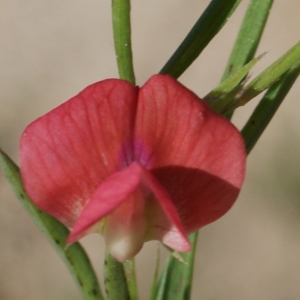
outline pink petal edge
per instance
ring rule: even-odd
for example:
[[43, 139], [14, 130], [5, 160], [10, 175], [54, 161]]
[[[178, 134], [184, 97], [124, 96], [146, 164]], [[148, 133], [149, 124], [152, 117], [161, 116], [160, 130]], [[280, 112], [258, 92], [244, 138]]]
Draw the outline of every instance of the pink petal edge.
[[100, 184], [110, 175], [119, 168], [123, 145], [128, 144], [132, 139], [138, 89], [126, 81], [115, 79], [108, 79], [89, 86], [76, 96], [51, 111], [30, 124], [23, 133], [20, 144], [21, 175], [27, 192], [32, 200], [39, 208], [55, 217], [67, 226], [71, 227], [78, 217], [82, 209]]

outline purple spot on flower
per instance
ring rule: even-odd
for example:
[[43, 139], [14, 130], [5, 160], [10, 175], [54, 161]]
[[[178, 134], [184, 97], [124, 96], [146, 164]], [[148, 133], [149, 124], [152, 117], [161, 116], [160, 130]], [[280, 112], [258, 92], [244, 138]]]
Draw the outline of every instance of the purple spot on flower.
[[123, 169], [129, 166], [134, 160], [134, 156], [133, 145], [131, 141], [128, 141], [122, 148], [120, 152], [119, 159], [120, 162], [119, 166], [119, 170]]
[[135, 161], [139, 162], [140, 163], [148, 169], [149, 169], [152, 167], [149, 165], [150, 153], [142, 140], [135, 140], [134, 143], [134, 153]]

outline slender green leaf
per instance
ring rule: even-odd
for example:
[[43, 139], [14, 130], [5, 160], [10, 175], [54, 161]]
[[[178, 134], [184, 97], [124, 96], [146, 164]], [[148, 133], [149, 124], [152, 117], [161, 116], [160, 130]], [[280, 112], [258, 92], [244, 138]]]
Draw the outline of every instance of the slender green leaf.
[[69, 233], [68, 229], [54, 218], [39, 210], [30, 200], [24, 190], [19, 172], [19, 169], [15, 163], [0, 149], [0, 166], [21, 203], [33, 220], [61, 257], [70, 271], [82, 293], [82, 294], [86, 300], [103, 300], [103, 299], [95, 273], [85, 252], [78, 242], [73, 244], [64, 251], [66, 239]]
[[135, 78], [133, 66], [132, 52], [131, 41], [131, 35], [130, 12], [130, 0], [112, 0], [112, 16], [113, 24], [114, 42], [116, 55], [119, 74], [120, 78], [128, 81], [135, 85]]
[[226, 107], [230, 106], [235, 99], [237, 94], [243, 89], [243, 84], [241, 84], [242, 79], [243, 79], [258, 61], [262, 56], [254, 59], [244, 66], [234, 72], [230, 77], [225, 80], [217, 87], [204, 97], [203, 99], [212, 109], [221, 114], [226, 111]]
[[223, 76], [222, 81], [226, 79], [247, 63], [253, 59], [260, 41], [271, 8], [274, 0], [252, 0], [249, 4], [248, 8], [239, 31], [239, 33], [230, 56], [228, 63]]
[[[247, 63], [253, 59], [260, 41], [264, 29], [274, 0], [251, 0], [241, 26], [235, 43], [229, 59], [223, 76], [222, 81], [226, 80], [226, 79]], [[233, 111], [225, 116], [229, 119], [231, 119]]]
[[178, 78], [192, 63], [201, 53], [203, 50], [224, 25], [232, 14], [241, 1], [242, 0], [212, 0], [204, 12], [197, 21], [184, 40], [165, 65], [160, 72], [163, 74], [169, 74], [175, 78]]
[[182, 253], [181, 255], [185, 263], [181, 262], [177, 259], [175, 257], [171, 256], [166, 264], [160, 280], [159, 285], [158, 292], [156, 300], [189, 300], [191, 295], [192, 281], [197, 240], [198, 232], [195, 232], [189, 236], [190, 241], [192, 245], [192, 250], [187, 253]]
[[241, 132], [244, 138], [247, 152], [249, 154], [252, 149], [267, 126], [273, 117], [282, 102], [298, 77], [300, 73], [300, 64], [292, 68], [282, 77], [282, 79], [271, 86], [254, 111]]
[[123, 264], [114, 259], [107, 251], [105, 257], [104, 269], [105, 285], [105, 289], [107, 296], [108, 300], [130, 300], [130, 296], [123, 267]]
[[300, 42], [299, 42], [294, 46], [276, 61], [261, 73], [246, 86], [242, 96], [240, 100], [236, 103], [236, 107], [243, 105], [256, 96], [271, 86], [275, 82], [280, 79], [280, 78], [287, 70], [296, 65], [300, 62]]

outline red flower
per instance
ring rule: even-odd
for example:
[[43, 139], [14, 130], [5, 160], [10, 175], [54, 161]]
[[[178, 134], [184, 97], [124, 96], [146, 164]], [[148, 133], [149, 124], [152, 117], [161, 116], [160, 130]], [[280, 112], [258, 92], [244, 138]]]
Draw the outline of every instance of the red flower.
[[53, 216], [72, 229], [67, 241], [70, 244], [91, 232], [99, 232], [104, 236], [108, 250], [118, 261], [124, 261], [134, 256], [141, 248], [144, 242], [151, 240], [159, 240], [170, 248], [180, 252], [188, 251], [191, 247], [186, 235], [221, 217], [229, 210], [237, 197], [244, 178], [245, 168], [245, 152], [241, 135], [230, 122], [210, 109], [196, 96], [175, 80], [166, 75], [155, 75], [140, 89], [123, 80], [115, 79], [108, 79], [89, 86], [78, 95], [38, 119], [29, 125], [22, 136], [20, 148], [21, 160], [21, 173], [25, 188], [32, 200], [39, 208]]

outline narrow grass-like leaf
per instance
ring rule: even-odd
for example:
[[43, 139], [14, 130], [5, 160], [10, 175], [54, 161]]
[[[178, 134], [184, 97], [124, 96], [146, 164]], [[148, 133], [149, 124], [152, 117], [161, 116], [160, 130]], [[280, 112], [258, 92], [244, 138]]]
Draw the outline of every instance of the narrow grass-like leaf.
[[252, 0], [250, 2], [242, 24], [228, 62], [222, 80], [226, 79], [247, 63], [252, 60], [255, 54], [261, 38], [267, 20], [274, 0]]
[[236, 107], [243, 105], [256, 96], [268, 88], [280, 78], [286, 71], [294, 66], [299, 64], [300, 60], [300, 42], [299, 42], [294, 46], [276, 61], [261, 73], [246, 86], [242, 96], [239, 101], [235, 104], [235, 108]]
[[0, 166], [19, 200], [30, 216], [42, 232], [58, 253], [65, 263], [80, 289], [85, 300], [103, 300], [103, 299], [96, 276], [88, 258], [84, 250], [78, 242], [72, 245], [65, 250], [65, 242], [69, 232], [67, 228], [54, 218], [39, 210], [30, 200], [24, 190], [19, 172], [19, 169], [15, 163], [0, 149]]
[[261, 56], [254, 59], [244, 66], [234, 72], [230, 77], [225, 80], [218, 86], [209, 93], [203, 99], [212, 109], [221, 114], [225, 111], [227, 106], [230, 106], [238, 93], [242, 90], [243, 86], [241, 82], [256, 63], [260, 60]]
[[[252, 0], [249, 4], [244, 18], [232, 51], [229, 59], [224, 73], [221, 81], [225, 80], [243, 66], [247, 63], [252, 60], [256, 52], [258, 46], [270, 12], [274, 0]], [[231, 119], [233, 111], [226, 115], [227, 119]]]
[[192, 63], [201, 53], [203, 50], [224, 25], [230, 17], [240, 2], [242, 0], [212, 0], [204, 12], [197, 21], [184, 40], [159, 73], [168, 74], [177, 79]]
[[123, 267], [123, 264], [114, 259], [108, 252], [106, 252], [105, 259], [104, 267], [105, 289], [107, 296], [108, 300], [130, 300], [130, 296]]
[[195, 256], [198, 231], [189, 236], [190, 241], [192, 245], [192, 250], [189, 252], [180, 254], [185, 262], [186, 263], [181, 262], [173, 256], [170, 257], [166, 264], [160, 279], [157, 297], [156, 300], [189, 300], [191, 295], [192, 281], [194, 266], [194, 262]]
[[262, 133], [265, 129], [273, 117], [282, 102], [298, 77], [300, 73], [300, 64], [292, 68], [285, 74], [282, 76], [281, 80], [273, 84], [268, 90], [254, 111], [242, 130], [242, 134], [244, 138], [247, 152], [249, 154], [258, 140]]

